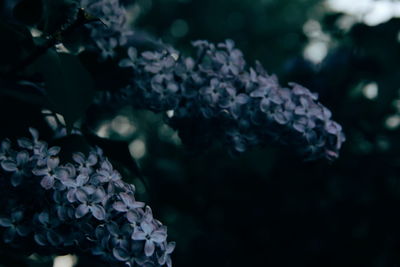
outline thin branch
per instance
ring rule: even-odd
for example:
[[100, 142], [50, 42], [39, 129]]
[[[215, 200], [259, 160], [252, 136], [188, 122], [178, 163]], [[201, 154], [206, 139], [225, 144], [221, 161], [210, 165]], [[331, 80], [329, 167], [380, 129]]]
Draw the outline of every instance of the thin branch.
[[100, 19], [93, 17], [89, 14], [85, 12], [83, 8], [79, 8], [76, 20], [72, 23], [66, 26], [65, 25], [61, 26], [61, 29], [57, 31], [49, 37], [48, 41], [44, 45], [37, 47], [36, 51], [30, 55], [11, 69], [11, 70], [0, 76], [13, 76], [25, 68], [33, 63], [42, 55], [49, 49], [56, 45], [56, 44], [61, 42], [66, 35], [72, 32], [78, 28], [88, 23], [96, 21], [101, 21]]

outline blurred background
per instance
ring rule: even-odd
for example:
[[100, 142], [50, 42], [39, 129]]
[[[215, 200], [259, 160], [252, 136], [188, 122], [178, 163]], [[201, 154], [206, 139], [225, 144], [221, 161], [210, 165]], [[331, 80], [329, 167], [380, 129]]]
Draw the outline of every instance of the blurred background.
[[[400, 13], [400, 1], [332, 0], [327, 1], [313, 0], [138, 0], [131, 4], [129, 9], [136, 32], [145, 31], [189, 54], [191, 40], [205, 39], [218, 42], [230, 37], [244, 53], [249, 65], [258, 59], [270, 73], [276, 73], [283, 85], [293, 80], [319, 93], [321, 102], [332, 110], [334, 119], [342, 124], [347, 138], [339, 159], [331, 164], [322, 161], [308, 163], [279, 147], [267, 147], [233, 158], [227, 155], [222, 147], [217, 147], [200, 155], [190, 155], [180, 144], [176, 134], [163, 124], [160, 117], [145, 112], [137, 114], [124, 110], [101, 129], [115, 136], [131, 138], [130, 152], [139, 162], [151, 189], [143, 198], [149, 202], [158, 218], [168, 225], [170, 238], [178, 243], [172, 260], [176, 266], [400, 266]], [[138, 189], [143, 188], [137, 180]]]
[[[178, 242], [173, 257], [174, 267], [221, 266], [306, 266], [360, 266], [391, 267], [400, 266], [400, 1], [375, 0], [124, 0], [137, 36], [152, 36], [169, 44], [188, 56], [192, 51], [190, 42], [199, 39], [221, 42], [227, 38], [232, 39], [243, 52], [249, 64], [259, 60], [269, 72], [277, 74], [282, 85], [295, 81], [318, 93], [323, 104], [332, 110], [334, 120], [342, 124], [347, 138], [338, 160], [332, 163], [322, 162], [306, 162], [285, 148], [273, 146], [253, 150], [237, 157], [230, 157], [223, 148], [217, 146], [201, 154], [193, 155], [182, 146], [176, 133], [163, 123], [163, 117], [154, 113], [123, 108], [107, 115], [98, 114], [95, 124], [98, 136], [129, 143], [129, 154], [137, 161], [144, 179], [135, 178], [133, 169], [125, 168], [125, 173], [137, 187], [138, 199], [146, 202], [152, 207], [155, 217], [168, 226], [169, 239]], [[77, 260], [71, 256], [47, 261], [55, 267], [70, 266]], [[25, 114], [20, 125], [22, 130], [30, 123]], [[2, 100], [3, 111], [11, 105], [9, 100]], [[84, 262], [79, 261], [78, 266], [86, 266]]]

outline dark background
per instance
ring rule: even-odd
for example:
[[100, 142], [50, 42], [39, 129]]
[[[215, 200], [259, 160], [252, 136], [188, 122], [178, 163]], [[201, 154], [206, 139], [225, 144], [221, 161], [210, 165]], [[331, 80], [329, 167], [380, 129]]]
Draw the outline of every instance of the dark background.
[[[399, 40], [400, 20], [395, 18], [377, 25], [367, 25], [351, 16], [327, 10], [321, 1], [310, 0], [306, 1], [279, 0], [261, 1], [242, 0], [165, 1], [155, 0], [150, 7], [145, 8], [150, 1], [142, 1], [144, 11], [135, 22], [137, 27], [148, 31], [181, 49], [188, 49], [189, 40], [202, 39], [217, 41], [232, 38], [244, 53], [249, 63], [259, 60], [272, 73], [277, 73], [281, 82], [296, 81], [319, 93], [321, 101], [332, 110], [334, 119], [342, 124], [347, 138], [339, 159], [331, 164], [322, 161], [308, 163], [281, 148], [271, 147], [250, 152], [236, 158], [228, 157], [223, 148], [216, 148], [200, 156], [186, 157], [185, 150], [153, 137], [146, 139], [147, 153], [141, 163], [154, 191], [150, 194], [152, 207], [169, 227], [170, 237], [178, 242], [173, 260], [176, 266], [400, 266], [400, 174], [398, 106], [400, 83], [400, 45]], [[303, 57], [303, 52], [309, 41], [324, 39], [316, 33], [308, 33], [305, 25], [309, 19], [319, 23], [322, 32], [329, 37], [329, 53], [320, 64], [314, 64]], [[187, 22], [187, 34], [179, 38], [173, 34], [177, 18]], [[371, 100], [364, 95], [366, 85], [372, 83], [378, 87], [378, 95]], [[343, 30], [341, 20], [355, 21]]]
[[[338, 160], [331, 163], [320, 161], [307, 163], [287, 149], [273, 145], [251, 151], [237, 157], [230, 157], [223, 147], [217, 146], [201, 154], [193, 155], [181, 145], [175, 133], [163, 124], [162, 115], [125, 108], [97, 118], [98, 134], [131, 143], [129, 150], [140, 166], [145, 179], [131, 178], [137, 187], [138, 199], [146, 202], [152, 207], [155, 217], [168, 226], [169, 239], [178, 242], [173, 257], [174, 267], [219, 266], [357, 266], [391, 267], [400, 266], [400, 45], [399, 39], [400, 19], [395, 17], [376, 25], [366, 25], [360, 14], [350, 15], [329, 10], [322, 0], [139, 0], [126, 2], [137, 34], [149, 34], [172, 45], [184, 53], [191, 54], [191, 40], [206, 39], [217, 43], [231, 37], [243, 52], [250, 65], [258, 59], [269, 72], [277, 74], [282, 85], [293, 80], [320, 94], [320, 101], [332, 111], [333, 118], [342, 125], [347, 138]], [[0, 112], [3, 128], [1, 137], [26, 133], [26, 127], [38, 119], [37, 109], [9, 96], [0, 98]], [[312, 42], [328, 46], [327, 55], [316, 64], [304, 57], [304, 51]], [[127, 177], [135, 177], [133, 168], [120, 167]], [[46, 126], [39, 123], [35, 126], [45, 132]], [[315, 57], [319, 50], [311, 50], [311, 55]]]

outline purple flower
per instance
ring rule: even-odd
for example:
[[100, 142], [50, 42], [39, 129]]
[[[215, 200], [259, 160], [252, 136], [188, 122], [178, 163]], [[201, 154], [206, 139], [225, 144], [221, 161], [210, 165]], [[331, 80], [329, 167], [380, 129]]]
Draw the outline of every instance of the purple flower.
[[155, 250], [155, 246], [156, 244], [160, 244], [165, 241], [167, 236], [166, 232], [166, 228], [161, 228], [161, 227], [157, 229], [152, 222], [150, 222], [147, 220], [143, 220], [140, 224], [140, 228], [135, 228], [135, 229], [132, 235], [132, 239], [137, 240], [144, 240], [145, 242], [144, 251], [146, 256], [152, 256]]
[[53, 158], [48, 158], [47, 161], [46, 166], [42, 167], [38, 167], [32, 170], [32, 173], [37, 176], [41, 176], [43, 177], [40, 183], [43, 188], [47, 190], [51, 189], [55, 184], [56, 179], [62, 180], [66, 178], [68, 176], [68, 172], [65, 168], [59, 167], [59, 158], [55, 157], [51, 157]]
[[27, 176], [28, 172], [27, 170], [27, 166], [30, 157], [28, 152], [23, 150], [23, 151], [18, 152], [14, 158], [4, 160], [1, 162], [1, 166], [5, 171], [10, 172], [12, 173], [11, 180], [11, 185], [15, 187], [20, 185], [22, 181], [23, 177]]
[[123, 59], [119, 62], [119, 66], [122, 67], [133, 67], [135, 66], [135, 62], [137, 58], [137, 50], [133, 47], [129, 47], [127, 51], [128, 57], [128, 58]]
[[77, 164], [78, 162], [79, 168], [78, 166], [79, 171], [87, 173], [91, 173], [92, 171], [92, 167], [97, 163], [98, 159], [95, 153], [90, 153], [88, 157], [86, 158], [84, 154], [79, 152], [73, 154], [73, 159]]
[[158, 256], [158, 262], [160, 265], [164, 265], [165, 263], [168, 267], [172, 267], [172, 263], [171, 259], [170, 254], [174, 251], [176, 244], [175, 242], [168, 242], [170, 243], [164, 242], [161, 247], [165, 247], [162, 251], [161, 255]]
[[142, 208], [146, 205], [142, 202], [137, 202], [134, 197], [133, 195], [123, 192], [118, 194], [120, 195], [119, 196], [122, 201], [117, 201], [113, 203], [113, 207], [116, 211], [123, 212], [127, 212], [131, 210], [134, 210], [138, 208]]
[[105, 198], [106, 195], [102, 187], [98, 188], [89, 185], [83, 187], [82, 190], [76, 191], [76, 197], [81, 204], [77, 208], [75, 212], [75, 217], [80, 218], [84, 216], [90, 212], [96, 219], [100, 220], [104, 220], [106, 216], [105, 210], [101, 203]]
[[37, 228], [38, 226], [38, 230], [34, 235], [34, 241], [41, 246], [46, 246], [48, 245], [57, 246], [61, 244], [63, 240], [62, 241], [62, 236], [58, 233], [56, 229], [59, 225], [60, 223], [58, 219], [50, 217], [48, 212], [43, 212], [39, 213], [36, 217], [36, 221], [38, 222]]
[[7, 139], [5, 140], [3, 140], [0, 145], [0, 161], [7, 159], [11, 156], [10, 153], [11, 144], [9, 140]]
[[22, 222], [22, 220], [24, 216], [23, 211], [19, 210], [17, 210], [12, 212], [10, 217], [9, 218], [5, 217], [0, 217], [0, 225], [1, 227], [5, 227], [6, 229], [4, 233], [4, 242], [7, 243], [11, 243], [14, 239], [16, 235], [22, 236], [26, 236], [28, 235], [30, 231], [29, 227], [27, 227], [27, 225]]
[[132, 34], [127, 24], [127, 16], [125, 8], [120, 4], [119, 0], [81, 0], [80, 5], [90, 14], [100, 19], [102, 21], [100, 22], [89, 23], [84, 26], [88, 29], [92, 41], [88, 48], [90, 49], [99, 50], [103, 59], [110, 57], [114, 57], [115, 53], [115, 49], [119, 46], [126, 44], [128, 36]]
[[121, 188], [125, 185], [124, 184], [119, 173], [115, 170], [113, 168], [111, 164], [108, 160], [103, 160], [100, 167], [91, 177], [91, 183], [94, 184], [107, 184], [107, 191], [108, 193], [112, 193], [114, 192], [116, 187]]
[[[167, 122], [180, 133], [183, 143], [194, 149], [202, 149], [212, 144], [213, 140], [219, 140], [228, 146], [229, 151], [234, 153], [243, 152], [254, 146], [262, 146], [270, 142], [276, 142], [293, 147], [309, 159], [325, 158], [332, 159], [337, 157], [341, 146], [345, 139], [342, 130], [334, 125], [338, 124], [332, 121], [330, 111], [318, 101], [318, 96], [300, 85], [293, 83], [289, 83], [290, 88], [280, 86], [276, 76], [268, 74], [258, 61], [254, 67], [247, 68], [242, 52], [236, 48], [232, 39], [216, 45], [203, 41], [192, 42], [197, 51], [195, 59], [182, 57], [173, 49], [167, 48], [156, 51], [145, 51], [139, 56], [133, 55], [123, 61], [122, 66], [129, 66], [134, 78], [129, 86], [121, 90], [120, 102], [126, 101], [135, 107], [147, 109], [157, 112], [173, 111]], [[318, 136], [318, 144], [312, 143], [316, 138], [308, 138], [314, 134]]]
[[78, 192], [85, 193], [80, 191], [84, 190], [83, 189], [83, 186], [86, 185], [89, 180], [89, 176], [86, 174], [78, 174], [80, 175], [63, 180], [64, 185], [68, 187], [66, 196], [69, 202], [73, 202], [77, 201], [77, 196]]
[[55, 146], [53, 147], [48, 148], [48, 147], [47, 143], [43, 143], [34, 148], [34, 158], [37, 159], [37, 165], [46, 165], [49, 159], [57, 156], [60, 150], [60, 147]]
[[[56, 155], [59, 149], [48, 149], [47, 143], [38, 139], [38, 135], [35, 130], [33, 140], [20, 139], [18, 147], [14, 150], [10, 141], [3, 141], [0, 152], [3, 156], [0, 160], [0, 167], [12, 176], [19, 177], [25, 175], [26, 179], [15, 180], [11, 179], [12, 186], [8, 186], [5, 196], [4, 203], [5, 208], [0, 213], [0, 225], [3, 235], [3, 242], [23, 249], [36, 250], [45, 247], [46, 251], [57, 254], [67, 251], [80, 251], [98, 256], [104, 261], [112, 265], [130, 264], [136, 266], [141, 264], [159, 266], [158, 261], [168, 261], [166, 242], [166, 228], [158, 221], [154, 219], [150, 208], [143, 209], [144, 203], [136, 201], [134, 196], [135, 190], [134, 185], [123, 182], [119, 174], [105, 157], [100, 149], [93, 149], [87, 157], [81, 153], [74, 154], [74, 161], [62, 165]], [[138, 240], [132, 239], [136, 229]], [[3, 179], [8, 179], [10, 175], [4, 175]], [[46, 158], [45, 164], [38, 163]], [[147, 233], [143, 238], [140, 232]], [[15, 207], [24, 207], [23, 211]], [[31, 244], [38, 244], [36, 248]]]

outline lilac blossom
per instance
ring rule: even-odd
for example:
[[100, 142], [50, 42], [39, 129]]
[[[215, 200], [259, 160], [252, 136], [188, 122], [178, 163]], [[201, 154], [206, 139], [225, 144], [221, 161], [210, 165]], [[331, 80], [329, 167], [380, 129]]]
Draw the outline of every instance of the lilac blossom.
[[67, 174], [67, 171], [59, 166], [59, 158], [55, 157], [52, 157], [47, 159], [46, 166], [33, 169], [32, 171], [34, 175], [43, 177], [42, 178], [40, 184], [43, 188], [47, 190], [52, 188], [54, 186], [56, 179], [60, 179], [60, 180], [65, 178]]
[[166, 239], [167, 234], [165, 229], [157, 229], [153, 223], [146, 220], [145, 220], [140, 223], [140, 227], [136, 228], [133, 234], [132, 235], [132, 239], [137, 240], [143, 240], [145, 241], [145, 245], [144, 249], [146, 256], [152, 256], [154, 252], [155, 248], [155, 244], [162, 244]]
[[1, 166], [4, 170], [12, 173], [11, 180], [11, 184], [15, 187], [20, 185], [22, 181], [23, 177], [27, 176], [28, 173], [26, 168], [29, 160], [29, 155], [27, 151], [22, 150], [16, 153], [14, 158], [10, 158], [2, 161]]
[[132, 34], [127, 23], [127, 14], [125, 9], [119, 0], [80, 0], [80, 6], [86, 10], [91, 15], [100, 19], [100, 21], [87, 24], [84, 26], [88, 29], [91, 40], [91, 46], [88, 47], [99, 51], [102, 58], [115, 57], [115, 48], [127, 44], [127, 38]]
[[49, 148], [46, 142], [39, 140], [37, 131], [31, 129], [32, 139], [20, 138], [15, 147], [8, 139], [2, 142], [0, 148], [0, 167], [1, 183], [6, 193], [0, 196], [3, 206], [0, 210], [0, 240], [10, 246], [33, 252], [44, 249], [50, 253], [62, 253], [66, 251], [80, 251], [89, 253], [114, 266], [171, 266], [170, 255], [175, 243], [168, 243], [166, 227], [154, 219], [150, 208], [143, 203], [135, 200], [135, 187], [122, 181], [121, 177], [104, 156], [100, 148], [94, 148], [87, 157], [81, 153], [74, 153], [72, 162], [61, 164], [58, 156], [59, 148]]
[[106, 196], [105, 190], [101, 187], [96, 189], [94, 186], [83, 186], [82, 190], [77, 191], [76, 197], [80, 203], [75, 212], [75, 217], [80, 218], [84, 216], [90, 212], [96, 219], [100, 220], [104, 220], [106, 215], [105, 210], [102, 205], [102, 202]]
[[254, 67], [247, 67], [242, 52], [236, 48], [232, 39], [222, 43], [215, 45], [206, 41], [197, 41], [192, 44], [197, 49], [196, 58], [184, 57], [170, 47], [157, 51], [144, 51], [139, 56], [133, 47], [128, 48], [128, 57], [121, 60], [119, 66], [131, 69], [133, 77], [130, 84], [113, 95], [108, 94], [101, 103], [105, 101], [132, 105], [137, 108], [148, 109], [157, 112], [173, 111], [167, 122], [171, 126], [177, 130], [184, 144], [194, 149], [203, 149], [212, 144], [213, 140], [218, 140], [226, 145], [232, 153], [243, 152], [255, 146], [265, 146], [271, 141], [292, 146], [308, 159], [325, 158], [331, 160], [338, 157], [340, 148], [345, 139], [341, 126], [331, 119], [331, 112], [318, 101], [318, 95], [295, 83], [289, 83], [288, 87], [281, 86], [276, 76], [268, 74], [258, 61]]
[[30, 230], [27, 226], [27, 225], [23, 223], [23, 219], [24, 215], [22, 210], [21, 210], [16, 209], [18, 210], [16, 210], [12, 212], [10, 217], [0, 217], [0, 226], [7, 228], [4, 232], [4, 243], [8, 243], [12, 242], [17, 235], [22, 236], [26, 236], [28, 235]]

